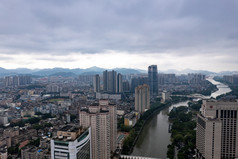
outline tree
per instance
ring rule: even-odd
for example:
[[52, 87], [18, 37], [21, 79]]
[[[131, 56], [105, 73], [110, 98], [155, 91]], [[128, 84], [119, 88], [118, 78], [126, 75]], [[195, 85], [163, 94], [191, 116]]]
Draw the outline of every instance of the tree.
[[170, 159], [174, 159], [174, 147], [175, 149], [174, 145], [171, 145], [171, 144], [167, 146], [168, 150], [167, 153], [167, 157]]
[[17, 154], [19, 150], [18, 148], [18, 144], [17, 146], [12, 146], [8, 148], [8, 153], [12, 155], [15, 154]]
[[184, 139], [182, 134], [178, 134], [176, 135], [175, 135], [173, 140], [176, 145], [178, 145], [178, 143], [182, 142]]
[[36, 138], [38, 139], [32, 141], [27, 145], [33, 145], [37, 147], [39, 147], [40, 143], [40, 138]]
[[33, 127], [35, 129], [38, 131], [38, 130], [43, 128], [43, 126], [38, 124], [34, 124]]
[[179, 159], [186, 159], [184, 154], [181, 152], [179, 152], [177, 156], [178, 158]]

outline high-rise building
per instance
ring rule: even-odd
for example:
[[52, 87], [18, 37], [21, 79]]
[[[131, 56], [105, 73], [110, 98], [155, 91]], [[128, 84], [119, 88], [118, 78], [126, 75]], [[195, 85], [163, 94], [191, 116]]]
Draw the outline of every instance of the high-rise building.
[[238, 139], [237, 135], [238, 129], [237, 123], [238, 124], [237, 116], [238, 108], [238, 104], [237, 100], [231, 101], [204, 100], [201, 108], [201, 112], [198, 114], [197, 121], [196, 144], [196, 158], [199, 159], [205, 159], [203, 158], [210, 159], [233, 159], [238, 157]]
[[123, 89], [122, 79], [122, 75], [119, 73], [118, 75], [116, 71], [113, 71], [115, 70], [109, 71], [105, 70], [103, 73], [103, 90], [104, 92], [113, 93], [122, 93]]
[[169, 84], [173, 84], [178, 82], [178, 80], [175, 74], [158, 74], [158, 84], [160, 85]]
[[190, 73], [188, 75], [188, 83], [191, 84], [200, 84], [205, 81], [205, 77], [206, 79], [205, 75], [202, 74]]
[[85, 127], [91, 127], [92, 141], [92, 158], [95, 159], [101, 159], [110, 158], [110, 154], [115, 151], [116, 147], [117, 130], [117, 126], [116, 105], [108, 103], [108, 100], [100, 100], [100, 102], [98, 103], [94, 103], [93, 105], [89, 106], [87, 110], [82, 110], [79, 112], [80, 126]]
[[82, 158], [86, 159], [90, 159], [92, 158], [91, 153], [91, 128], [88, 128], [84, 129], [78, 128], [68, 125], [59, 130], [58, 132], [57, 130], [57, 136], [51, 140], [51, 157], [52, 159], [61, 158], [67, 158], [82, 159]]
[[129, 92], [130, 90], [130, 86], [129, 81], [125, 80], [127, 81], [123, 81], [122, 83], [123, 87], [122, 91], [123, 89], [123, 92]]
[[117, 79], [117, 93], [122, 93], [123, 91], [123, 86], [122, 79], [122, 75], [119, 73], [118, 72]]
[[5, 79], [5, 87], [14, 86], [12, 87], [20, 86], [24, 85], [31, 84], [32, 80], [32, 79], [31, 75], [19, 75], [15, 76], [6, 76]]
[[18, 78], [19, 81], [19, 85], [26, 85], [31, 83], [32, 81], [32, 79], [30, 75], [18, 75], [19, 80]]
[[238, 75], [224, 75], [223, 78], [223, 80], [229, 83], [234, 84], [238, 84]]
[[62, 88], [55, 84], [50, 84], [46, 86], [46, 91], [48, 92], [52, 92], [57, 93], [55, 92], [60, 92], [60, 91]]
[[108, 71], [108, 92], [111, 93], [117, 93], [117, 72], [113, 70], [112, 71]]
[[141, 113], [142, 113], [146, 110], [144, 109], [150, 109], [150, 89], [148, 85], [144, 84], [144, 85], [139, 86], [135, 88], [135, 110]]
[[133, 79], [132, 77], [131, 84], [131, 92], [134, 92], [136, 87], [140, 86], [138, 85], [148, 84], [148, 77], [134, 77]]
[[153, 96], [157, 96], [158, 94], [158, 76], [157, 65], [152, 65], [148, 67], [148, 82], [150, 89], [150, 95]]
[[103, 91], [106, 92], [108, 91], [108, 71], [106, 70], [104, 71], [103, 72]]
[[92, 85], [93, 83], [93, 79], [94, 75], [79, 75], [78, 78], [78, 83], [81, 85]]
[[94, 92], [100, 92], [100, 76], [98, 74], [94, 76], [94, 80], [93, 84], [94, 88]]
[[5, 80], [5, 87], [7, 87], [12, 86], [13, 82], [10, 76], [6, 76], [4, 82]]
[[13, 76], [13, 86], [19, 86], [20, 84], [19, 77], [17, 76]]
[[108, 103], [110, 102], [107, 100], [101, 100], [100, 99], [99, 104], [102, 110], [107, 111], [109, 111], [110, 123], [110, 151], [114, 152], [116, 150], [116, 146], [117, 140], [116, 142], [117, 136], [117, 108], [116, 104], [112, 103]]

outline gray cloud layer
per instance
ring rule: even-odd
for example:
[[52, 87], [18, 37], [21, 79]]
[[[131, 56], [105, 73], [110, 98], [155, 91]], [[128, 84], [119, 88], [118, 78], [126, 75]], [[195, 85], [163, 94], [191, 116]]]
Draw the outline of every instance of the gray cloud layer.
[[[203, 54], [204, 55], [210, 54], [215, 56], [224, 55], [231, 57], [236, 56], [238, 48], [238, 0], [232, 0], [227, 1], [221, 0], [124, 0], [33, 0], [1, 0], [0, 5], [0, 54], [15, 54], [22, 52], [29, 54], [47, 53], [60, 55], [71, 52], [92, 53], [100, 53], [106, 50], [125, 51], [136, 54], [145, 53], [168, 53], [181, 56], [187, 56]], [[235, 57], [235, 62], [238, 62], [238, 58]]]

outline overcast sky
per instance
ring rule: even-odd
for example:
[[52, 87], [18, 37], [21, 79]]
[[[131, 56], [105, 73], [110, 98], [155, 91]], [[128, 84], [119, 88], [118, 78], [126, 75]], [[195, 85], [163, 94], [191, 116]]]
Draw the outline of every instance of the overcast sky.
[[74, 68], [87, 68], [93, 66], [108, 68], [122, 67], [133, 68], [147, 69], [148, 65], [157, 64], [159, 70], [176, 69], [180, 70], [188, 68], [193, 69], [201, 69], [213, 71], [238, 70], [238, 0], [0, 0], [0, 67], [9, 68], [51, 68], [55, 67]]

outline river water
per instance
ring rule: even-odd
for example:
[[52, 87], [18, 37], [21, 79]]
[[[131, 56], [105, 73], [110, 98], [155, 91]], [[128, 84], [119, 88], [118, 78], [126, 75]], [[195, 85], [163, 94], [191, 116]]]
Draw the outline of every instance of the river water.
[[212, 93], [210, 97], [216, 98], [217, 96], [231, 92], [231, 89], [226, 85], [220, 82], [216, 81], [212, 78], [209, 78], [206, 80], [210, 81], [214, 86], [215, 84], [218, 89], [216, 92]]
[[[169, 126], [168, 115], [169, 111], [173, 109], [174, 107], [183, 106], [188, 106], [188, 101], [184, 101], [186, 102], [182, 102], [175, 104], [174, 104], [162, 110], [156, 115], [151, 118], [146, 124], [143, 129], [138, 139], [133, 151], [132, 155], [159, 158], [166, 158], [167, 156], [167, 147], [170, 143], [170, 135], [172, 135], [168, 132]], [[217, 96], [230, 92], [231, 90], [228, 86], [222, 83], [216, 81], [211, 78], [206, 79], [212, 83], [212, 84], [216, 85], [218, 89], [216, 92], [212, 93], [210, 97], [216, 98]]]

